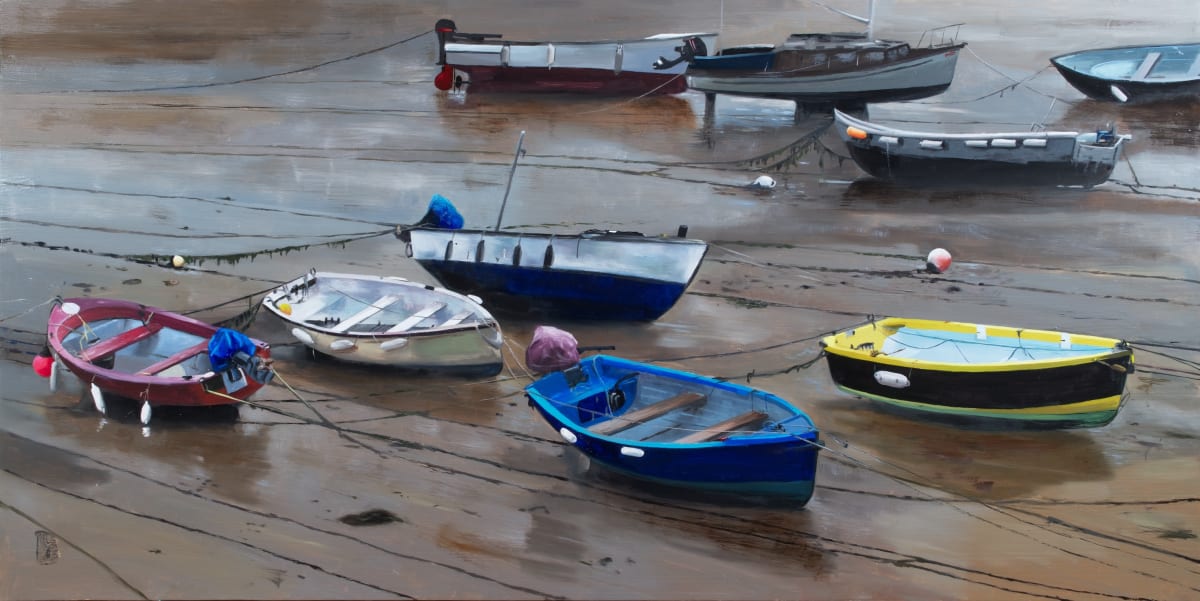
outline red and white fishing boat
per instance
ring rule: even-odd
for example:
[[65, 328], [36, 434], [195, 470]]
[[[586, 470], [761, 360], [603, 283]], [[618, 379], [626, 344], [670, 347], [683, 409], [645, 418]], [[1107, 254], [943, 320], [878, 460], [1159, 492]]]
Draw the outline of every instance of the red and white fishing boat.
[[676, 54], [687, 39], [698, 40], [709, 46], [715, 45], [717, 33], [664, 33], [638, 39], [564, 42], [501, 40], [502, 34], [461, 33], [451, 19], [440, 19], [435, 26], [439, 47], [438, 64], [444, 66], [434, 81], [440, 90], [462, 90], [476, 93], [491, 92], [565, 92], [632, 96], [681, 93], [687, 89], [684, 73], [687, 64], [656, 71], [653, 64], [663, 55]]
[[72, 298], [56, 303], [48, 318], [48, 345], [54, 359], [50, 373], [52, 390], [56, 385], [58, 366], [60, 362], [89, 386], [98, 411], [105, 412], [107, 395], [142, 401], [141, 422], [149, 423], [152, 406], [205, 406], [234, 404], [246, 399], [271, 380], [273, 372], [267, 364], [270, 354], [269, 345], [238, 333], [171, 312], [129, 301], [98, 298]]

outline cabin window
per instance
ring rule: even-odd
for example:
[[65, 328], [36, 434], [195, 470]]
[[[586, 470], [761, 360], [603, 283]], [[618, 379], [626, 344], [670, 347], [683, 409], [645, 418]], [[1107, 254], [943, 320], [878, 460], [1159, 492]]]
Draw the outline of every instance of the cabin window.
[[838, 63], [852, 63], [856, 62], [857, 58], [857, 53], [853, 52], [847, 53], [839, 53], [834, 55], [834, 61]]
[[872, 51], [863, 54], [863, 62], [870, 63], [878, 63], [883, 61], [884, 57], [884, 53], [881, 51]]

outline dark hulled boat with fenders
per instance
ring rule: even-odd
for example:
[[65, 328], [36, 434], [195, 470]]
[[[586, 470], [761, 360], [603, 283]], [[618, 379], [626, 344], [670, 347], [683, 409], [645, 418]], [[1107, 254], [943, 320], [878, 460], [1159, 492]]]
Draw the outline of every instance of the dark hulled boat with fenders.
[[918, 185], [941, 185], [965, 183], [985, 183], [991, 185], [1069, 185], [1094, 186], [1107, 180], [1115, 167], [1123, 144], [1131, 136], [1116, 134], [1109, 130], [1080, 133], [1072, 131], [1049, 131], [974, 133], [921, 132], [891, 128], [835, 111], [836, 128], [854, 161], [862, 170], [879, 179]]

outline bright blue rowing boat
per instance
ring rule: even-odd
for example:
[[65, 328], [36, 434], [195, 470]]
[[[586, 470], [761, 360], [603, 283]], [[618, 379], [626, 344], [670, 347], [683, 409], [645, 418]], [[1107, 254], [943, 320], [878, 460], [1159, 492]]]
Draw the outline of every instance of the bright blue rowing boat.
[[818, 429], [804, 412], [774, 394], [714, 378], [604, 355], [584, 358], [578, 365], [543, 377], [526, 388], [528, 400], [565, 441], [575, 446], [591, 459], [626, 475], [666, 484], [742, 494], [786, 497], [803, 505], [812, 497], [820, 442]]

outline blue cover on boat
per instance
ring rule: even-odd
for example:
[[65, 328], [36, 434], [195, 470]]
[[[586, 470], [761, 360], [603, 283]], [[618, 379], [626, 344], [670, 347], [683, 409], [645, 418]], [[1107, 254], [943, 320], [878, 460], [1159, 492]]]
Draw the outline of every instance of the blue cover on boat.
[[248, 337], [238, 331], [226, 328], [220, 328], [210, 339], [208, 345], [209, 358], [214, 371], [221, 372], [231, 367], [230, 361], [237, 353], [242, 352], [249, 356], [255, 356], [256, 348], [254, 342]]
[[453, 204], [447, 199], [439, 194], [434, 194], [431, 200], [426, 218], [433, 217], [437, 221], [431, 225], [438, 228], [447, 229], [461, 229], [464, 224], [464, 219]]

